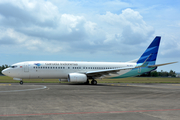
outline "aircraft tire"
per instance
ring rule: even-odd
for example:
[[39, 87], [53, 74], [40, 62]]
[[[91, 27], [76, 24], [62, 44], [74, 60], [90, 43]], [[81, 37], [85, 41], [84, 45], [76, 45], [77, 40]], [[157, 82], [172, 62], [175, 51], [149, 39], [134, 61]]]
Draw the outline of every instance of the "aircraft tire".
[[23, 85], [23, 81], [20, 81], [20, 84]]
[[91, 83], [93, 85], [97, 85], [97, 81], [96, 80], [92, 80]]

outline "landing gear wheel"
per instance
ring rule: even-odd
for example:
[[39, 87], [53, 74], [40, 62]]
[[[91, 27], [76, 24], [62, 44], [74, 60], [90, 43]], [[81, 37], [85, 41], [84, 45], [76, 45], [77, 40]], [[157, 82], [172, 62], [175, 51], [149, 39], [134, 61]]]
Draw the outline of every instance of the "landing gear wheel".
[[23, 85], [23, 81], [20, 81], [20, 84]]
[[93, 85], [97, 85], [97, 81], [96, 80], [92, 80], [91, 83]]

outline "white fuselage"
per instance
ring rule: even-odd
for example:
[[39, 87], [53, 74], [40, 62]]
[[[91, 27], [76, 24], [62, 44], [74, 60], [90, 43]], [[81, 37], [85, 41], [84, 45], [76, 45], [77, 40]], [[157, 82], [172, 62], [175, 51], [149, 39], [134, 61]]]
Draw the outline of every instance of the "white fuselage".
[[[136, 63], [131, 63], [123, 62], [125, 63], [117, 62], [78, 62], [60, 61], [31, 61], [27, 62], [22, 62], [14, 64], [9, 68], [3, 71], [3, 74], [14, 78], [27, 79], [33, 79], [37, 78], [48, 79], [48, 78], [55, 79], [67, 79], [69, 73], [85, 73], [90, 71], [94, 71], [111, 69], [115, 69], [127, 67], [135, 67], [136, 65]], [[111, 74], [110, 78], [111, 77], [113, 77], [122, 75], [130, 71], [131, 70], [122, 70], [124, 71], [119, 71], [118, 74]]]

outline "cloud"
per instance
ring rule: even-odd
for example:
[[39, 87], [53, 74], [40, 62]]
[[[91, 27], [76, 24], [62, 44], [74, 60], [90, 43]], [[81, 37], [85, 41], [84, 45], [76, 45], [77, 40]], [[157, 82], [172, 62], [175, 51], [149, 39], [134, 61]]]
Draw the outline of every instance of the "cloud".
[[15, 45], [16, 44], [16, 40], [8, 36], [5, 36], [1, 38], [0, 41], [1, 45], [2, 45], [6, 44], [4, 45], [9, 44], [7, 45], [11, 44], [10, 45], [12, 44]]
[[[60, 9], [58, 5], [52, 2], [46, 1], [40, 0], [42, 1], [13, 1], [0, 3], [0, 29], [6, 30], [2, 33], [6, 34], [6, 38], [2, 38], [4, 44], [8, 45], [18, 46], [18, 47], [28, 51], [44, 52], [49, 53], [64, 52], [82, 52], [93, 53], [103, 51], [110, 51], [114, 52], [118, 54], [124, 54], [128, 52], [123, 50], [128, 47], [133, 48], [131, 45], [137, 44], [137, 46], [145, 42], [153, 35], [154, 31], [153, 27], [146, 24], [139, 12], [129, 8], [122, 10], [120, 14], [113, 13], [109, 11], [104, 14], [98, 14], [91, 16], [87, 17], [86, 15], [79, 15], [67, 13], [61, 13]], [[110, 3], [113, 5], [116, 3], [129, 6], [123, 2], [114, 1]], [[71, 2], [65, 0], [64, 3], [65, 4], [71, 5]], [[135, 51], [133, 50], [129, 50], [130, 53]], [[13, 37], [8, 34], [10, 32], [13, 36]], [[111, 2], [109, 1], [104, 4]], [[91, 17], [91, 19], [88, 18]]]
[[117, 32], [114, 36], [120, 40], [123, 44], [139, 44], [143, 42], [149, 38], [154, 32], [154, 28], [146, 24], [142, 17], [138, 12], [133, 10], [129, 8], [124, 10], [123, 10], [121, 14], [119, 14], [119, 15], [108, 12], [104, 15], [101, 16], [101, 19], [108, 23], [108, 24], [112, 26], [117, 26], [115, 27], [116, 31], [114, 29], [113, 32]]

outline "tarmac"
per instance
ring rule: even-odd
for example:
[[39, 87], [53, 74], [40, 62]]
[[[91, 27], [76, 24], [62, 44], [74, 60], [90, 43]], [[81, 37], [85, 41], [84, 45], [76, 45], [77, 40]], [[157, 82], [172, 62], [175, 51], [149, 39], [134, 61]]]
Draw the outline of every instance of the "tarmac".
[[40, 120], [45, 119], [50, 120], [180, 120], [180, 84], [120, 84], [116, 83], [108, 84], [88, 85], [78, 84], [46, 83], [48, 84], [38, 83], [24, 83], [22, 86], [17, 83], [0, 83], [0, 119], [5, 120]]

